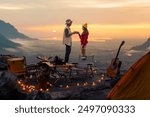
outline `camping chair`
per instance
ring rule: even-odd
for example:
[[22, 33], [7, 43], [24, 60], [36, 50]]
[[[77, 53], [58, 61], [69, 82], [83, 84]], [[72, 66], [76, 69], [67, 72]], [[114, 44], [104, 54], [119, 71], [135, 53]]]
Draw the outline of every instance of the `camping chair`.
[[92, 77], [94, 77], [95, 69], [96, 71], [95, 66], [94, 55], [88, 56], [87, 55], [86, 59], [82, 59], [82, 57], [80, 54], [79, 57], [78, 62], [74, 63], [72, 63], [76, 66], [71, 69], [73, 71], [70, 72], [70, 76], [72, 76], [74, 72], [75, 70], [75, 72], [78, 76], [83, 75], [87, 78], [88, 77], [94, 78]]

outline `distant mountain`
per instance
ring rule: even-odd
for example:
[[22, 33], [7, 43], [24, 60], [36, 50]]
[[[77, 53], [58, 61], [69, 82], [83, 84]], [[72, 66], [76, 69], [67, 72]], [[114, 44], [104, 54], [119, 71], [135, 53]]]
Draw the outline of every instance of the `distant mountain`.
[[131, 50], [143, 51], [150, 50], [150, 38], [148, 38], [147, 41], [142, 44], [131, 48]]
[[14, 26], [9, 23], [3, 22], [5, 21], [0, 20], [0, 33], [4, 36], [9, 39], [14, 39], [18, 38], [25, 39], [31, 39], [31, 38], [27, 36], [22, 33], [19, 32]]
[[17, 43], [15, 43], [13, 42], [8, 39], [1, 34], [0, 35], [0, 48], [15, 48], [19, 46], [21, 45]]

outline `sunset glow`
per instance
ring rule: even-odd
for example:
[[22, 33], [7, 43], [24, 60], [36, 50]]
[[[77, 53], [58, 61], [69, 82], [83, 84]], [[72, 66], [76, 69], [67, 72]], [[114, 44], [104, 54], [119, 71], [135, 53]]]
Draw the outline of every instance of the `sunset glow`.
[[[144, 38], [142, 39], [149, 37], [150, 31], [150, 23], [149, 25], [145, 24], [141, 24], [127, 25], [104, 25], [94, 24], [90, 24], [89, 23], [88, 28], [90, 32], [90, 36], [92, 40], [101, 39], [109, 40], [110, 39], [118, 39], [123, 37], [125, 39], [135, 39]], [[64, 27], [64, 25], [47, 25], [49, 26], [44, 26], [26, 27], [22, 29], [29, 33], [31, 32], [35, 33], [35, 35], [39, 33], [40, 34], [36, 37], [41, 37], [43, 36], [48, 38], [50, 35], [54, 35], [58, 37], [58, 39], [62, 39], [62, 35]], [[80, 25], [73, 25], [72, 27], [72, 31], [77, 31], [75, 30], [82, 32], [82, 27], [81, 29], [82, 24], [78, 24]]]
[[96, 0], [83, 0], [85, 1], [77, 0], [63, 0], [59, 1], [47, 0], [37, 0], [39, 1], [27, 0], [0, 0], [0, 16], [2, 20], [12, 23], [20, 31], [32, 37], [39, 38], [39, 39], [44, 38], [55, 38], [60, 39], [62, 38], [63, 30], [65, 26], [65, 20], [69, 18], [73, 20], [72, 31], [76, 30], [77, 31], [81, 32], [83, 23], [87, 22], [90, 34], [90, 40], [105, 39], [123, 39], [121, 38], [130, 39], [144, 39], [150, 37], [150, 1], [148, 0], [100, 0], [102, 1]]

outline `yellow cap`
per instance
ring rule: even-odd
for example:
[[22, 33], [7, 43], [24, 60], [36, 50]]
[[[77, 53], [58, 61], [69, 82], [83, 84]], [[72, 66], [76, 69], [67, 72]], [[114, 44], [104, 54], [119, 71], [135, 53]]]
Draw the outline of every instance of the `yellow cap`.
[[87, 28], [87, 23], [83, 23], [85, 24], [81, 25], [85, 28]]

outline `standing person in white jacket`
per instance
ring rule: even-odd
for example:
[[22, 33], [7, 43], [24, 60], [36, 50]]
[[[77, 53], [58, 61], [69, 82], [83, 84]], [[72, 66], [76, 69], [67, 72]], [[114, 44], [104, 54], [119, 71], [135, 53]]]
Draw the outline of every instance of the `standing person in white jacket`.
[[71, 52], [72, 41], [72, 37], [70, 37], [74, 34], [78, 34], [80, 33], [76, 31], [72, 32], [71, 31], [70, 27], [72, 24], [72, 20], [71, 19], [67, 19], [65, 25], [66, 23], [66, 26], [64, 30], [63, 39], [63, 43], [66, 47], [65, 57], [65, 61], [63, 62], [68, 63], [70, 54]]

